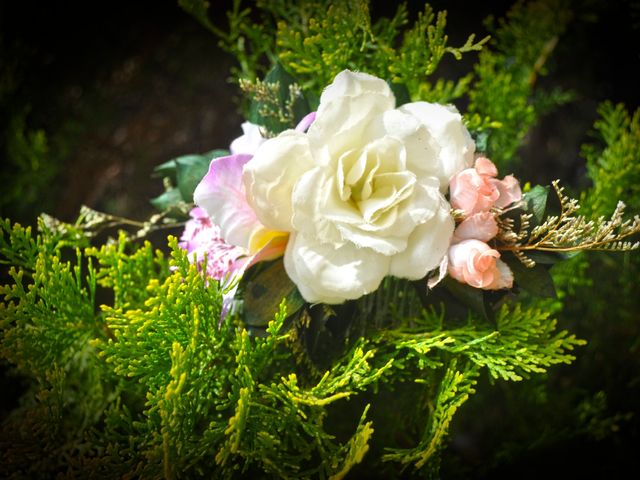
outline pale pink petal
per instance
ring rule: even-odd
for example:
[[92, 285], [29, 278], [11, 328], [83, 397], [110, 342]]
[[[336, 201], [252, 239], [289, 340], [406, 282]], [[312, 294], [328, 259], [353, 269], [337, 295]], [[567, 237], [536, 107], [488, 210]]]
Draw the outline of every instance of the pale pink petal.
[[476, 288], [493, 289], [508, 288], [512, 286], [513, 278], [509, 269], [500, 259], [500, 253], [485, 243], [474, 239], [462, 241], [451, 246], [448, 253], [449, 259], [448, 270], [451, 277], [462, 283], [468, 284]]
[[492, 183], [494, 179], [490, 178], [485, 175], [481, 175], [473, 168], [466, 169], [453, 177], [450, 184], [450, 201], [453, 208], [458, 209], [464, 212], [466, 216], [476, 213], [490, 210], [500, 195], [497, 186]]
[[500, 275], [496, 277], [494, 281], [487, 289], [498, 290], [496, 289], [512, 288], [514, 279], [513, 274], [507, 264], [503, 260], [497, 259], [496, 264], [497, 270], [499, 271]]
[[234, 140], [233, 140], [230, 146], [230, 151], [232, 155], [241, 154], [248, 154], [253, 155], [258, 148], [266, 139], [262, 136], [259, 126], [250, 122], [244, 122], [241, 126], [244, 134]]
[[475, 164], [475, 169], [479, 175], [485, 175], [491, 177], [496, 177], [498, 173], [496, 166], [488, 158], [480, 156], [476, 159]]
[[502, 209], [509, 205], [522, 199], [522, 194], [519, 182], [514, 176], [509, 175], [500, 180], [492, 179], [492, 182], [499, 192], [499, 196], [494, 205]]
[[498, 226], [494, 215], [490, 212], [480, 212], [470, 216], [458, 225], [454, 233], [453, 241], [457, 243], [463, 240], [474, 239], [487, 242], [495, 237], [498, 233]]
[[308, 114], [296, 125], [295, 129], [296, 131], [301, 132], [306, 132], [311, 125], [315, 120], [316, 116], [316, 112], [312, 112]]
[[464, 211], [468, 216], [475, 208], [478, 197], [478, 192], [477, 185], [481, 180], [475, 170], [470, 168], [462, 171], [453, 177], [450, 183], [450, 203], [453, 208]]
[[255, 213], [247, 201], [242, 175], [243, 167], [253, 156], [245, 154], [238, 154], [212, 159], [208, 172], [195, 189], [194, 196], [194, 202], [206, 211], [212, 221], [220, 227], [221, 234], [227, 243], [248, 249], [253, 233], [263, 228], [257, 219]]
[[444, 255], [438, 268], [438, 275], [433, 276], [428, 279], [427, 284], [428, 288], [432, 289], [444, 279], [447, 274], [448, 270], [449, 259], [448, 255]]

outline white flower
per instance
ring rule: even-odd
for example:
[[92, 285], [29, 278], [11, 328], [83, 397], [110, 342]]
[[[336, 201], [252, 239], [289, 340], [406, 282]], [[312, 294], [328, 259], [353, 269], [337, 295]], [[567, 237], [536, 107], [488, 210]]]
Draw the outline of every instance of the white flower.
[[308, 302], [339, 303], [374, 291], [386, 275], [418, 280], [439, 266], [447, 251], [454, 228], [449, 205], [443, 195], [452, 176], [472, 164], [474, 145], [455, 108], [422, 102], [410, 103], [395, 110], [395, 98], [384, 80], [366, 74], [342, 71], [322, 94], [316, 118], [306, 134], [290, 130], [263, 143], [244, 167], [244, 181], [248, 200], [260, 222], [268, 229], [291, 232], [284, 259], [285, 270]]

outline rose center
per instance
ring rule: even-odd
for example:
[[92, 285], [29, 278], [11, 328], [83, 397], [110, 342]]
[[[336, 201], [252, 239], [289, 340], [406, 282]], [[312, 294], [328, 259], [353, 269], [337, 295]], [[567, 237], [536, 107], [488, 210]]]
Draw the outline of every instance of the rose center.
[[393, 148], [367, 148], [360, 150], [350, 150], [346, 152], [339, 158], [337, 172], [337, 188], [341, 200], [359, 211], [365, 221], [371, 223], [378, 221], [383, 215], [394, 214], [399, 204], [412, 195], [416, 180], [415, 174], [405, 169], [401, 151]]

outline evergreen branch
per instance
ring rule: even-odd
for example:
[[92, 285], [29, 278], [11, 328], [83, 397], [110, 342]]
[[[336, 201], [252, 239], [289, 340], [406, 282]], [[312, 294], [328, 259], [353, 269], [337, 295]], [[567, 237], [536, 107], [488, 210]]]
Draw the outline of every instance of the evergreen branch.
[[389, 452], [382, 457], [382, 461], [396, 461], [404, 464], [413, 463], [416, 469], [420, 469], [432, 459], [442, 444], [454, 414], [468, 399], [475, 392], [474, 388], [478, 372], [475, 367], [466, 365], [459, 371], [455, 360], [447, 365], [443, 378], [440, 382], [433, 409], [418, 445], [411, 449], [389, 449]]

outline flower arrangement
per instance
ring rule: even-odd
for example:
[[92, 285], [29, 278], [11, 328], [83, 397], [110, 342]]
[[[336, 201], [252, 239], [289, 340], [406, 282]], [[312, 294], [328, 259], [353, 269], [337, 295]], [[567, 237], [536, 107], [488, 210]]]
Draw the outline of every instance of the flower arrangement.
[[[636, 250], [640, 244], [624, 241], [640, 231], [640, 217], [623, 222], [624, 203], [620, 203], [610, 220], [594, 222], [573, 214], [579, 209], [576, 201], [566, 198], [558, 184], [554, 185], [562, 206], [562, 214], [541, 224], [530, 223], [540, 200], [528, 202], [513, 174], [498, 180], [498, 169], [486, 156], [474, 156], [475, 145], [455, 106], [413, 101], [397, 108], [393, 92], [385, 81], [368, 74], [344, 70], [322, 91], [317, 112], [309, 112], [296, 127], [267, 140], [261, 135], [259, 126], [248, 122], [243, 125], [244, 134], [231, 143], [231, 155], [214, 158], [194, 192], [195, 206], [183, 237], [188, 252], [199, 252], [191, 257], [215, 279], [228, 281], [234, 285], [225, 298], [230, 306], [239, 282], [247, 269], [258, 262], [283, 257], [284, 271], [307, 304], [340, 304], [377, 291], [386, 276], [422, 282], [431, 290], [447, 275], [462, 284], [478, 289], [493, 290], [512, 289], [515, 275], [500, 255], [503, 249], [528, 268], [536, 267], [532, 257], [541, 252], [565, 253], [591, 249]], [[518, 213], [517, 233], [513, 213]]]
[[[451, 47], [445, 34], [446, 16], [426, 6], [411, 26], [405, 5], [392, 17], [373, 20], [367, 2], [258, 2], [253, 11], [234, 1], [225, 30], [210, 20], [204, 0], [180, 0], [180, 5], [214, 33], [239, 62], [234, 74], [242, 93], [243, 133], [224, 149], [175, 158], [155, 167], [166, 191], [151, 201], [159, 213], [139, 223], [84, 207], [73, 225], [42, 214], [36, 230], [2, 220], [1, 261], [10, 265], [0, 307], [1, 357], [30, 382], [23, 404], [3, 424], [3, 472], [7, 477], [96, 476], [156, 478], [438, 478], [447, 468], [447, 434], [468, 399], [484, 395], [489, 385], [529, 379], [575, 359], [573, 350], [586, 344], [555, 320], [574, 307], [571, 290], [590, 287], [584, 251], [612, 252], [636, 264], [640, 216], [627, 217], [623, 200], [640, 210], [637, 185], [640, 144], [640, 113], [630, 116], [623, 107], [604, 103], [598, 128], [608, 147], [584, 149], [594, 187], [574, 200], [557, 181], [537, 187], [512, 174], [514, 152], [538, 113], [532, 99], [535, 83], [572, 14], [552, 0], [516, 4], [494, 33], [497, 45], [471, 35], [461, 47]], [[473, 74], [452, 82], [431, 78], [445, 53], [459, 59], [470, 52], [481, 52]], [[614, 430], [625, 415], [597, 420], [598, 398], [580, 408], [593, 431]], [[173, 233], [164, 252], [145, 238], [167, 229]], [[118, 234], [103, 241], [100, 235], [116, 227]], [[466, 109], [453, 103], [466, 94]]]

